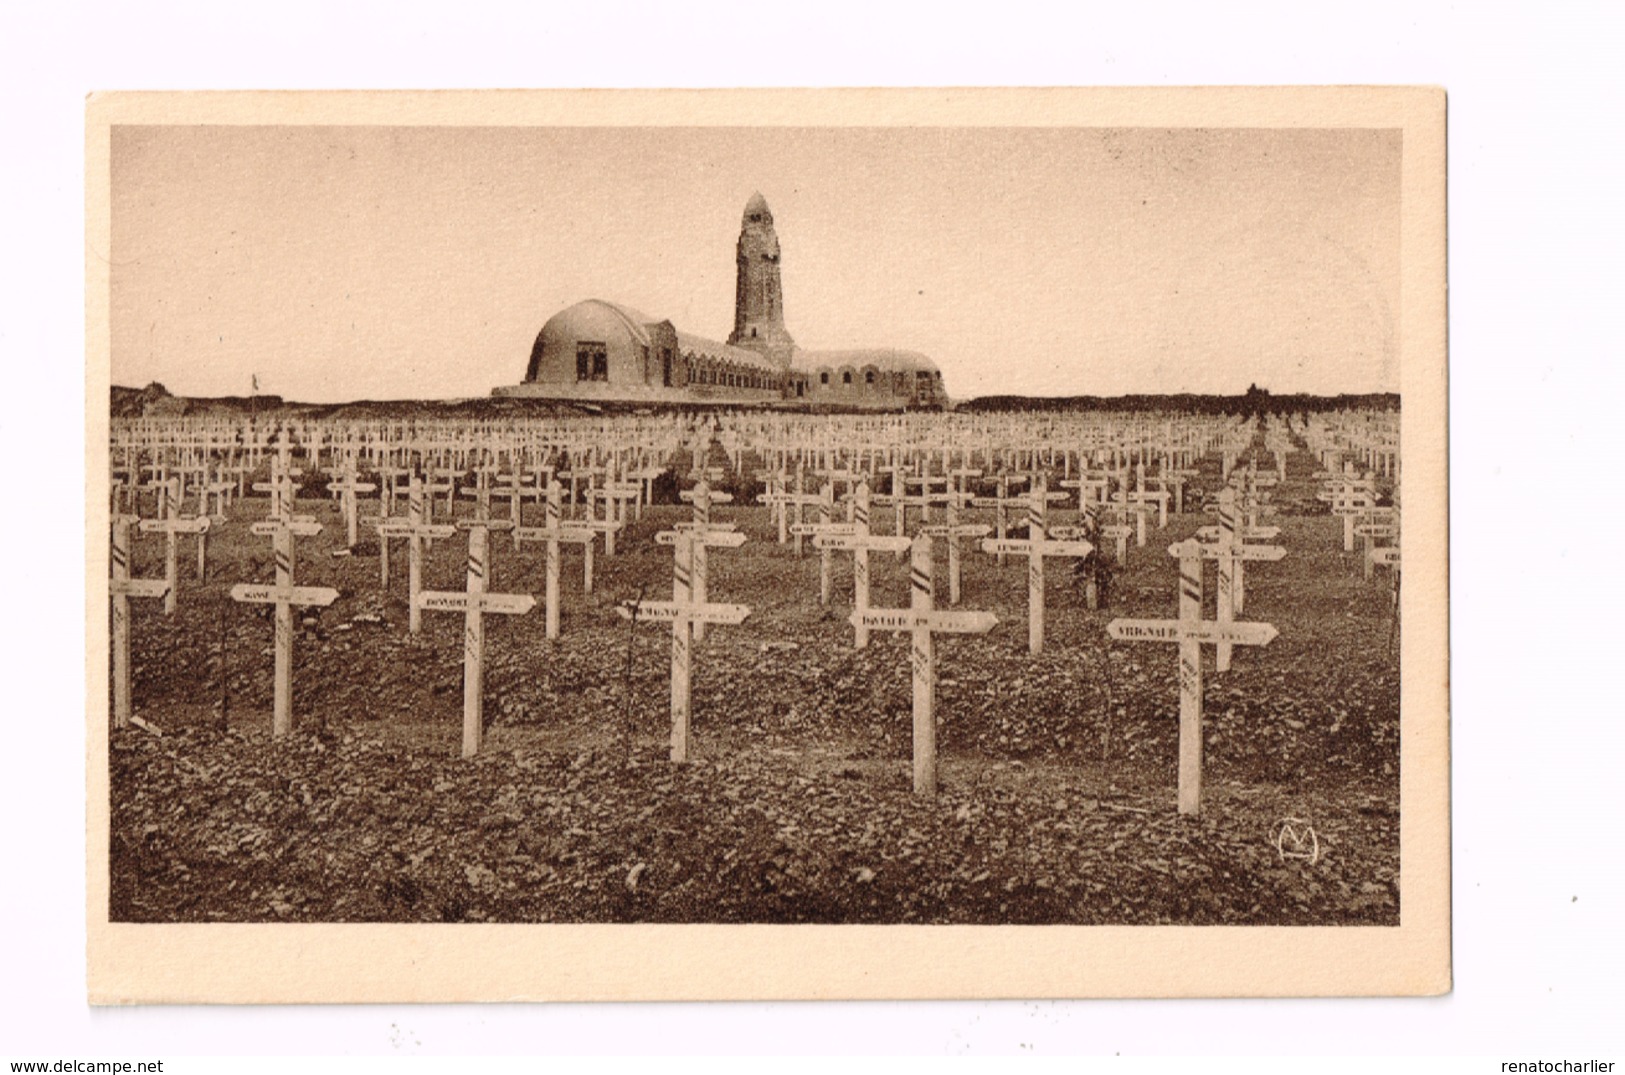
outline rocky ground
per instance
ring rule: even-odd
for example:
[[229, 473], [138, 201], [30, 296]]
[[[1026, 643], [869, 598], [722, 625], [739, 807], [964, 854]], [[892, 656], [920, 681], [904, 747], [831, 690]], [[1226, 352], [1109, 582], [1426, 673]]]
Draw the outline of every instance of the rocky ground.
[[[712, 554], [711, 599], [750, 605], [744, 625], [713, 628], [696, 649], [691, 763], [667, 762], [669, 627], [630, 625], [613, 611], [621, 600], [670, 596], [671, 552], [651, 535], [689, 512], [676, 504], [652, 507], [596, 566], [595, 593], [582, 594], [579, 550], [566, 553], [562, 639], [545, 641], [540, 612], [488, 619], [486, 751], [461, 760], [462, 616], [426, 612], [421, 635], [406, 632], [405, 551], [397, 544], [389, 591], [382, 590], [375, 539], [340, 557], [344, 525], [327, 500], [299, 501], [326, 529], [300, 544], [297, 582], [340, 589], [334, 605], [302, 615], [296, 649], [294, 735], [272, 742], [270, 610], [229, 601], [231, 583], [270, 580], [270, 542], [247, 531], [266, 501], [242, 500], [210, 537], [208, 579], [194, 578], [191, 538], [183, 539], [181, 606], [173, 618], [138, 600], [134, 616], [136, 712], [162, 733], [120, 729], [110, 739], [112, 918], [127, 921], [530, 921], [1397, 924], [1399, 911], [1399, 664], [1389, 575], [1362, 580], [1358, 556], [1341, 553], [1340, 526], [1313, 497], [1302, 454], [1278, 496], [1285, 560], [1248, 567], [1246, 619], [1275, 623], [1281, 634], [1267, 649], [1237, 648], [1233, 669], [1219, 675], [1206, 652], [1205, 796], [1198, 818], [1175, 813], [1176, 648], [1109, 641], [1109, 619], [1175, 615], [1174, 566], [1166, 547], [1213, 520], [1192, 510], [1129, 551], [1102, 610], [1089, 611], [1067, 563], [1051, 560], [1047, 641], [1041, 656], [1027, 654], [1025, 562], [966, 551], [962, 608], [994, 610], [1002, 622], [988, 636], [939, 636], [941, 792], [933, 801], [912, 795], [908, 651], [901, 637], [877, 633], [867, 651], [852, 648], [849, 560], [837, 556], [833, 606], [818, 606], [818, 556], [777, 545], [765, 508], [717, 509], [751, 540]], [[493, 591], [542, 594], [542, 550], [493, 535]], [[437, 542], [424, 574], [427, 588], [463, 588], [463, 541]], [[875, 606], [906, 604], [906, 562], [874, 556]], [[1287, 818], [1314, 830], [1318, 859], [1282, 857], [1277, 838]], [[161, 574], [162, 538], [138, 542], [137, 573]], [[947, 605], [946, 556], [938, 546], [938, 606]], [[1216, 486], [1212, 459], [1198, 484]]]

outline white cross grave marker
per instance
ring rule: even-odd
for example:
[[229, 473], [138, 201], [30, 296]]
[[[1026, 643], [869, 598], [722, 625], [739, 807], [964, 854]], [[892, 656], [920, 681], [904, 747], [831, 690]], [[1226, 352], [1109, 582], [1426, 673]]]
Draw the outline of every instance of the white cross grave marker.
[[164, 614], [173, 616], [178, 606], [178, 544], [180, 533], [198, 534], [200, 541], [210, 528], [210, 519], [206, 516], [181, 517], [178, 512], [178, 478], [171, 478], [164, 484], [161, 494], [167, 506], [161, 519], [140, 521], [139, 528], [142, 533], [159, 532], [165, 534], [165, 579], [168, 589], [164, 596]]
[[328, 606], [339, 596], [338, 590], [326, 587], [297, 587], [293, 585], [294, 551], [294, 535], [310, 536], [320, 532], [321, 527], [318, 523], [290, 520], [265, 520], [251, 525], [253, 534], [272, 537], [276, 579], [273, 585], [243, 583], [232, 586], [230, 595], [234, 601], [275, 605], [274, 634], [273, 737], [285, 736], [292, 728], [293, 609], [297, 606]]
[[562, 516], [563, 487], [554, 479], [547, 486], [545, 527], [515, 527], [514, 532], [516, 544], [520, 539], [546, 541], [545, 598], [546, 638], [555, 640], [560, 634], [560, 607], [561, 543], [575, 543], [584, 545], [589, 581], [591, 552], [595, 537], [594, 532], [578, 525], [564, 523]]
[[670, 757], [675, 764], [687, 761], [691, 707], [691, 684], [693, 637], [692, 628], [696, 622], [739, 624], [749, 615], [750, 609], [745, 605], [704, 603], [695, 600], [692, 593], [693, 552], [696, 546], [738, 547], [746, 541], [745, 535], [736, 531], [663, 531], [656, 534], [656, 543], [673, 545], [675, 554], [673, 600], [669, 602], [628, 602], [618, 606], [617, 611], [622, 617], [636, 621], [670, 621], [673, 629], [671, 663], [671, 705], [672, 725]]
[[1203, 697], [1201, 645], [1206, 644], [1266, 645], [1279, 634], [1273, 625], [1265, 623], [1220, 623], [1202, 620], [1202, 546], [1188, 541], [1171, 546], [1170, 551], [1179, 561], [1179, 618], [1175, 620], [1115, 619], [1107, 625], [1111, 638], [1122, 641], [1178, 643], [1179, 695], [1178, 813], [1195, 815], [1200, 809], [1202, 770], [1202, 739]]
[[409, 479], [408, 494], [408, 512], [405, 520], [389, 519], [375, 524], [379, 534], [383, 583], [387, 589], [389, 568], [388, 545], [391, 538], [405, 538], [408, 543], [408, 625], [410, 634], [418, 634], [421, 628], [421, 614], [417, 599], [421, 589], [422, 564], [425, 544], [434, 540], [451, 536], [456, 533], [456, 527], [448, 524], [432, 524], [425, 521], [426, 510], [425, 485], [415, 470]]
[[328, 483], [326, 489], [340, 496], [341, 508], [346, 523], [346, 547], [353, 549], [357, 543], [359, 518], [357, 493], [374, 491], [377, 487], [375, 483], [358, 482], [356, 457], [352, 454], [348, 456], [342, 477]]
[[1134, 515], [1136, 546], [1143, 548], [1146, 543], [1146, 517], [1155, 508], [1148, 498], [1149, 494], [1129, 491], [1125, 490], [1113, 495], [1107, 509], [1115, 514], [1120, 519], [1130, 513]]
[[[693, 489], [679, 492], [679, 499], [693, 503], [692, 521], [696, 530], [703, 532], [712, 529], [710, 510], [713, 504], [733, 503], [732, 494], [712, 491], [707, 477], [702, 476]], [[693, 546], [692, 583], [693, 599], [696, 604], [704, 605], [708, 598], [708, 561], [707, 546], [702, 542]], [[693, 626], [693, 639], [697, 642], [704, 639], [704, 621], [696, 621]]]
[[1373, 577], [1373, 567], [1376, 562], [1372, 555], [1377, 549], [1379, 540], [1395, 541], [1400, 535], [1395, 508], [1371, 508], [1364, 516], [1365, 521], [1354, 524], [1354, 533], [1362, 541], [1362, 577], [1368, 580]]
[[130, 613], [130, 598], [161, 598], [170, 592], [171, 584], [165, 579], [133, 579], [130, 575], [131, 564], [130, 527], [139, 520], [131, 515], [116, 515], [112, 518], [111, 579], [112, 617], [111, 632], [112, 638], [113, 714], [115, 727], [125, 727], [132, 716]]
[[832, 585], [832, 558], [834, 550], [815, 541], [818, 535], [851, 535], [859, 532], [856, 522], [843, 523], [834, 521], [834, 503], [833, 482], [827, 482], [824, 487], [818, 501], [819, 519], [818, 523], [795, 523], [790, 531], [798, 537], [813, 536], [814, 546], [820, 552], [820, 605], [827, 606], [830, 601]]
[[777, 542], [781, 545], [788, 543], [788, 533], [787, 492], [785, 486], [785, 475], [781, 472], [758, 472], [757, 477], [765, 481], [768, 490], [758, 496], [756, 501], [770, 506], [774, 523], [777, 528]]
[[1115, 543], [1115, 560], [1121, 564], [1126, 563], [1128, 539], [1134, 534], [1134, 527], [1126, 523], [1118, 523], [1099, 527], [1098, 533], [1100, 537], [1113, 539]]
[[[1002, 471], [995, 476], [997, 495], [992, 497], [973, 497], [970, 501], [971, 506], [978, 508], [993, 508], [995, 512], [995, 525], [994, 536], [1002, 541], [1007, 535], [1007, 509], [1013, 508], [1024, 512], [1032, 503], [1030, 493], [1012, 496], [1009, 492], [1011, 482], [1031, 482], [1033, 476]], [[1063, 502], [1067, 499], [1064, 493], [1047, 494], [1047, 502]], [[996, 562], [1002, 565], [1005, 561], [1005, 553], [999, 552], [996, 557]]]
[[523, 526], [523, 500], [528, 498], [539, 499], [544, 495], [543, 488], [532, 482], [526, 482], [524, 474], [517, 472], [499, 474], [496, 479], [499, 488], [495, 490], [496, 495], [504, 496], [508, 499], [510, 507], [509, 517], [515, 526], [511, 534], [513, 546], [517, 550], [523, 540], [520, 531]]
[[[904, 535], [871, 535], [868, 530], [872, 502], [868, 482], [859, 484], [854, 497], [854, 519], [852, 533], [844, 533], [834, 529], [813, 535], [813, 546], [821, 550], [850, 551], [853, 555], [854, 607], [857, 612], [866, 612], [870, 606], [871, 581], [868, 554], [870, 550], [902, 553], [912, 547], [913, 541]], [[856, 648], [866, 648], [869, 640], [869, 628], [859, 622], [856, 626]]]
[[462, 739], [462, 757], [471, 757], [478, 753], [482, 743], [484, 723], [483, 677], [485, 661], [485, 638], [484, 613], [525, 614], [535, 606], [535, 598], [527, 594], [488, 593], [490, 567], [489, 550], [489, 527], [482, 521], [474, 521], [466, 527], [469, 533], [466, 591], [423, 591], [416, 596], [414, 606], [429, 611], [461, 611], [465, 613], [464, 644], [464, 693]]
[[271, 501], [268, 518], [289, 520], [302, 522], [313, 521], [313, 516], [294, 514], [297, 492], [293, 479], [303, 472], [286, 467], [278, 460], [273, 460], [270, 481], [254, 483], [251, 487], [254, 492], [269, 492]]
[[[1245, 590], [1245, 563], [1250, 560], [1277, 561], [1285, 556], [1286, 550], [1281, 546], [1247, 545], [1238, 536], [1234, 490], [1226, 488], [1218, 496], [1219, 525], [1217, 541], [1211, 545], [1199, 544], [1203, 556], [1218, 561], [1217, 622], [1228, 623], [1244, 612]], [[1229, 671], [1232, 653], [1230, 643], [1220, 642], [1217, 648], [1216, 671]]]
[[997, 616], [989, 611], [938, 611], [934, 609], [932, 539], [922, 534], [911, 543], [911, 603], [907, 609], [855, 609], [848, 620], [856, 629], [906, 631], [911, 634], [911, 662], [913, 686], [913, 784], [916, 795], [935, 796], [937, 788], [935, 693], [936, 673], [933, 633], [985, 633], [998, 624]]
[[961, 599], [961, 569], [960, 538], [981, 539], [992, 533], [992, 528], [984, 524], [960, 524], [958, 520], [958, 505], [963, 496], [956, 492], [951, 494], [945, 505], [946, 524], [923, 526], [920, 532], [928, 537], [945, 539], [948, 545], [950, 606], [957, 606]]
[[802, 554], [805, 531], [797, 533], [794, 526], [803, 522], [803, 508], [808, 505], [817, 505], [821, 499], [820, 495], [804, 492], [803, 470], [798, 469], [796, 475], [796, 492], [787, 492], [782, 487], [782, 481], [778, 483], [781, 487], [758, 496], [757, 501], [772, 505], [776, 512], [779, 530], [779, 543], [784, 544], [793, 534], [795, 555], [799, 558]]
[[1349, 553], [1354, 551], [1355, 526], [1358, 518], [1368, 515], [1376, 506], [1374, 495], [1362, 490], [1336, 489], [1329, 496], [1332, 505], [1331, 513], [1341, 517], [1343, 525], [1343, 552]]
[[1044, 558], [1048, 556], [1086, 557], [1094, 549], [1088, 541], [1052, 541], [1045, 538], [1044, 508], [1049, 499], [1041, 475], [1034, 483], [1028, 497], [1028, 517], [1029, 537], [1025, 539], [984, 539], [981, 544], [982, 550], [992, 553], [1011, 553], [1028, 556], [1029, 604], [1029, 650], [1034, 654], [1041, 652], [1044, 638], [1045, 604]]

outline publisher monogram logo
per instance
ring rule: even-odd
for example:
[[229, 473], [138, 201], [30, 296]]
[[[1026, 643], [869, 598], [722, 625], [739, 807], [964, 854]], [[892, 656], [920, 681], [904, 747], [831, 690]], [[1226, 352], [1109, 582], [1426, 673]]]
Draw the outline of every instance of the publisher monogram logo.
[[1288, 818], [1281, 821], [1276, 840], [1277, 850], [1283, 860], [1294, 859], [1308, 861], [1311, 865], [1318, 861], [1319, 853], [1318, 841], [1313, 827], [1305, 820], [1294, 818]]

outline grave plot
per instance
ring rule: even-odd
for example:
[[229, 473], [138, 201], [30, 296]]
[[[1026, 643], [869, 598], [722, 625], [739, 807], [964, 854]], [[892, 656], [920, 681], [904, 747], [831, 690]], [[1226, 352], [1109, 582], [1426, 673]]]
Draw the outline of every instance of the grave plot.
[[[114, 918], [135, 921], [420, 921], [1017, 922], [1257, 924], [1394, 923], [1398, 913], [1398, 660], [1390, 595], [1341, 550], [1341, 520], [1313, 499], [1322, 463], [1295, 447], [1274, 502], [1316, 504], [1320, 513], [1270, 516], [1268, 543], [1289, 553], [1247, 577], [1245, 620], [1272, 624], [1277, 636], [1219, 671], [1213, 645], [1202, 646], [1201, 812], [1179, 814], [1179, 647], [1111, 639], [1110, 622], [1178, 620], [1177, 563], [1165, 551], [1215, 521], [1197, 509], [1192, 488], [1221, 489], [1221, 453], [1194, 452], [1185, 508], [1118, 567], [1102, 608], [1090, 610], [1069, 561], [1049, 565], [1042, 651], [1031, 653], [1024, 555], [1000, 563], [964, 538], [958, 607], [948, 604], [946, 537], [934, 537], [934, 609], [916, 612], [910, 560], [886, 545], [868, 552], [870, 645], [855, 646], [855, 562], [842, 482], [825, 525], [817, 501], [801, 504], [807, 546], [799, 557], [749, 474], [795, 472], [796, 458], [762, 454], [763, 433], [740, 427], [732, 454], [708, 453], [735, 501], [715, 506], [707, 531], [746, 539], [709, 557], [706, 604], [750, 610], [690, 639], [686, 760], [672, 764], [674, 622], [629, 623], [620, 608], [674, 606], [674, 550], [656, 535], [693, 533], [694, 445], [686, 440], [664, 500], [622, 510], [615, 556], [599, 555], [592, 593], [580, 586], [584, 548], [563, 538], [553, 544], [563, 630], [551, 638], [543, 610], [486, 619], [477, 756], [464, 759], [470, 531], [422, 542], [421, 592], [442, 595], [413, 635], [402, 564], [384, 588], [375, 554], [330, 555], [348, 545], [347, 518], [316, 458], [293, 458], [313, 481], [283, 511], [322, 526], [296, 541], [292, 585], [334, 590], [330, 605], [291, 607], [291, 731], [273, 738], [275, 647], [266, 612], [229, 599], [236, 583], [274, 588], [267, 494], [233, 498], [211, 528], [207, 578], [182, 570], [174, 616], [157, 600], [125, 601], [132, 711], [163, 734], [117, 728], [112, 738]], [[917, 795], [916, 618], [963, 614], [986, 633], [931, 633], [935, 796]], [[549, 541], [486, 542], [488, 596], [547, 594]], [[1283, 860], [1271, 839], [1285, 817], [1309, 819], [1325, 853], [1313, 867]], [[163, 577], [165, 539], [129, 524], [128, 578]], [[804, 488], [822, 490], [829, 472], [871, 473], [863, 446], [806, 462]], [[1050, 489], [1067, 479], [1064, 453], [1014, 448], [1011, 465], [1038, 466]], [[974, 494], [996, 492], [981, 448], [948, 460], [932, 447], [932, 471], [984, 469]], [[467, 526], [479, 503], [440, 492], [430, 527]], [[557, 523], [533, 500], [524, 512], [559, 534], [586, 514], [583, 502], [562, 504]], [[356, 490], [364, 531], [380, 513], [382, 490]], [[993, 507], [959, 509], [956, 526], [996, 526]], [[1052, 530], [1076, 524], [1075, 495], [1048, 519]], [[893, 530], [895, 505], [871, 506], [879, 537]], [[1263, 441], [1237, 442], [1238, 468]], [[493, 517], [509, 515], [495, 479]], [[872, 454], [881, 481], [891, 455]]]

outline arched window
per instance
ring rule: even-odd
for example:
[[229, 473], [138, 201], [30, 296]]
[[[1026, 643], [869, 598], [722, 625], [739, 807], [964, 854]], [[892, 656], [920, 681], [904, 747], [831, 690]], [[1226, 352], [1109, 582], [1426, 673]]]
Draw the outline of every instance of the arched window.
[[820, 383], [827, 386], [830, 382], [830, 376], [828, 371], [824, 371], [820, 373]]
[[577, 341], [577, 381], [608, 381], [608, 374], [607, 348], [605, 342], [593, 341]]
[[842, 383], [849, 386], [852, 382], [852, 372], [849, 370], [845, 370], [842, 375]]

